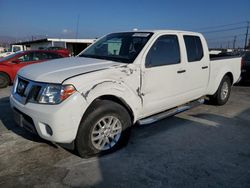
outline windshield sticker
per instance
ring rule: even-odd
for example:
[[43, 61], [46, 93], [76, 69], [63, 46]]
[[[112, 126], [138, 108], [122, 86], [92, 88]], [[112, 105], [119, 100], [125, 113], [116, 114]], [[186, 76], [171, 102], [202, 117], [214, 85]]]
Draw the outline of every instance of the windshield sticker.
[[134, 32], [133, 37], [147, 37], [151, 34], [149, 33], [135, 33]]

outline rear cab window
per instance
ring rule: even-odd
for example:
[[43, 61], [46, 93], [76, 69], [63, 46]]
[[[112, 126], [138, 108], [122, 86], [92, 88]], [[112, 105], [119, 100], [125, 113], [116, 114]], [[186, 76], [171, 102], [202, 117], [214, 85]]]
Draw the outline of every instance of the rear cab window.
[[203, 57], [204, 56], [203, 49], [200, 37], [196, 36], [188, 35], [183, 35], [186, 48], [188, 62], [193, 62], [200, 61]]

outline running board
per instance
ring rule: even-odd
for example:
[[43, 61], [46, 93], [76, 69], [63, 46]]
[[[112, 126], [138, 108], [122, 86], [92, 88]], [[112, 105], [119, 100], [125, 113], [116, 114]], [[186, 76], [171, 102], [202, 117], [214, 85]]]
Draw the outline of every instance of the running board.
[[185, 111], [200, 105], [203, 104], [205, 100], [202, 98], [199, 99], [191, 102], [190, 102], [181, 106], [176, 107], [166, 111], [159, 113], [155, 115], [153, 115], [144, 119], [139, 120], [138, 123], [141, 125], [150, 124], [163, 119], [167, 117], [169, 117]]

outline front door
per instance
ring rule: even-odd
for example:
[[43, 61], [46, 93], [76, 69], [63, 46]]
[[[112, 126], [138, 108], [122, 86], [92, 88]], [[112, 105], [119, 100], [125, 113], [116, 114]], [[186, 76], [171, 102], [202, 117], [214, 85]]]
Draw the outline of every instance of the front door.
[[143, 117], [148, 116], [165, 110], [176, 106], [181, 104], [186, 100], [183, 98], [184, 94], [184, 89], [183, 85], [185, 82], [186, 69], [186, 64], [182, 62], [181, 58], [181, 54], [178, 37], [177, 35], [163, 35], [158, 37], [154, 43], [149, 50], [145, 59], [145, 67], [143, 71], [142, 83], [142, 87], [141, 91], [143, 98]]

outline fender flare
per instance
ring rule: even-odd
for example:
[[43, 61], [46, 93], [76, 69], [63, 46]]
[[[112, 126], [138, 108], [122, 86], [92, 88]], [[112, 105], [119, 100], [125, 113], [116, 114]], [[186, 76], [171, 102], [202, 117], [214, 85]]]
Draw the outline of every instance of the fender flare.
[[225, 75], [229, 74], [231, 75], [232, 83], [233, 84], [235, 80], [234, 81], [234, 77], [231, 71], [227, 66], [226, 68], [220, 71], [217, 75], [214, 81], [214, 83], [210, 93], [208, 94], [212, 95], [215, 94], [219, 87], [222, 80]]

